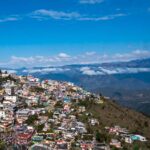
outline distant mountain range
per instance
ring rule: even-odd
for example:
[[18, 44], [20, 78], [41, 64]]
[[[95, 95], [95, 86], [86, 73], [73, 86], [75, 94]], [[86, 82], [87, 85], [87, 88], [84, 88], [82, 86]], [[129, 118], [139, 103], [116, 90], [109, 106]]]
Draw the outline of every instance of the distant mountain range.
[[56, 67], [43, 67], [25, 68], [15, 69], [1, 68], [4, 70], [21, 75], [33, 74], [33, 75], [38, 77], [42, 79], [50, 79], [66, 81], [74, 82], [76, 84], [81, 86], [90, 91], [98, 93], [102, 93], [102, 94], [110, 97], [120, 103], [124, 105], [135, 109], [144, 113], [148, 115], [150, 115], [150, 64], [150, 58], [148, 59], [135, 60], [127, 62], [122, 62], [95, 64], [88, 64], [82, 65], [82, 64], [62, 66]]

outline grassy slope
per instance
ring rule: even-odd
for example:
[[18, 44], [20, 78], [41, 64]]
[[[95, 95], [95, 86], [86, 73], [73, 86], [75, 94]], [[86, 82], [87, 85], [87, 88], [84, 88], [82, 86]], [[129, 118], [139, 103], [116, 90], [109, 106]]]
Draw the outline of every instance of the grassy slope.
[[99, 119], [101, 125], [108, 126], [115, 125], [119, 125], [122, 127], [124, 127], [130, 130], [130, 131], [138, 134], [138, 133], [143, 135], [150, 139], [150, 118], [145, 116], [144, 115], [133, 110], [131, 110], [127, 108], [125, 108], [111, 101], [107, 100], [105, 100], [105, 102], [103, 105], [93, 104], [87, 109], [89, 110], [87, 111], [92, 112], [93, 116], [94, 116]]
[[[118, 125], [122, 127], [126, 128], [131, 132], [129, 133], [139, 134], [145, 136], [148, 140], [149, 141], [145, 143], [139, 142], [135, 142], [132, 145], [123, 143], [123, 147], [129, 150], [137, 149], [134, 147], [138, 146], [142, 150], [149, 150], [150, 148], [150, 124], [150, 118], [140, 113], [130, 109], [126, 108], [123, 107], [110, 100], [108, 100], [104, 99], [104, 104], [95, 104], [92, 102], [86, 102], [86, 106], [87, 110], [88, 113], [92, 114], [92, 116], [88, 116], [84, 115], [87, 113], [83, 113], [80, 118], [87, 126], [88, 132], [90, 131], [90, 133], [96, 133], [98, 130], [101, 134], [101, 138], [107, 142], [108, 143], [113, 136], [109, 135], [104, 129], [105, 126], [111, 126]], [[99, 121], [99, 125], [97, 126], [89, 126], [88, 119], [91, 118], [97, 118]]]

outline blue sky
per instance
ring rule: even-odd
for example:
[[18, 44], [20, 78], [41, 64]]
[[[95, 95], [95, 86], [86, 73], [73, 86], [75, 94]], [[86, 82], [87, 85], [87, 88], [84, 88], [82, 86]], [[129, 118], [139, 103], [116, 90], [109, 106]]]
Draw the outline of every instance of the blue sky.
[[0, 3], [0, 66], [24, 66], [55, 65], [77, 63], [95, 63], [105, 61], [125, 60], [143, 57], [150, 57], [150, 1], [148, 0], [12, 0], [2, 0]]

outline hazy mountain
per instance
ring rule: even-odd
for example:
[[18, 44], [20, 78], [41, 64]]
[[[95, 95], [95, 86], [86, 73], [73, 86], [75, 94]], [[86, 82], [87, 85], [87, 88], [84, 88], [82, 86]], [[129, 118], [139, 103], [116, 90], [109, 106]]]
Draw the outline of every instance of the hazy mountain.
[[102, 63], [104, 64], [91, 64], [79, 65], [81, 64], [74, 65], [70, 65], [58, 67], [42, 67], [26, 68], [22, 68], [14, 70], [12, 69], [8, 69], [8, 71], [15, 72], [22, 75], [32, 74], [42, 79], [50, 79], [68, 81], [74, 82], [76, 84], [82, 86], [86, 89], [93, 92], [101, 93], [114, 99], [120, 103], [129, 107], [131, 107], [138, 110], [150, 115], [150, 79], [150, 57], [149, 59], [135, 60], [128, 62]]

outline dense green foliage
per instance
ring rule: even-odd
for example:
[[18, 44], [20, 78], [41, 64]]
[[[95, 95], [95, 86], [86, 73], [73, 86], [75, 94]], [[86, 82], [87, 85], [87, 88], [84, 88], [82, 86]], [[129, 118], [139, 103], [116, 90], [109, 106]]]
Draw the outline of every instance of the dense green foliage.
[[35, 126], [35, 129], [38, 131], [36, 132], [41, 132], [43, 130], [44, 126], [44, 124], [39, 125]]
[[45, 89], [41, 87], [33, 87], [33, 85], [30, 89], [31, 92], [34, 92], [41, 93], [45, 91]]
[[38, 120], [38, 116], [36, 115], [31, 115], [31, 117], [30, 115], [26, 121], [27, 124], [29, 125], [33, 125], [36, 120]]
[[4, 142], [0, 140], [0, 150], [5, 150], [5, 143]]
[[15, 80], [10, 74], [8, 77], [3, 77], [3, 79], [0, 75], [0, 84], [1, 86], [3, 82], [4, 83], [9, 80], [12, 81], [16, 82], [16, 78]]

